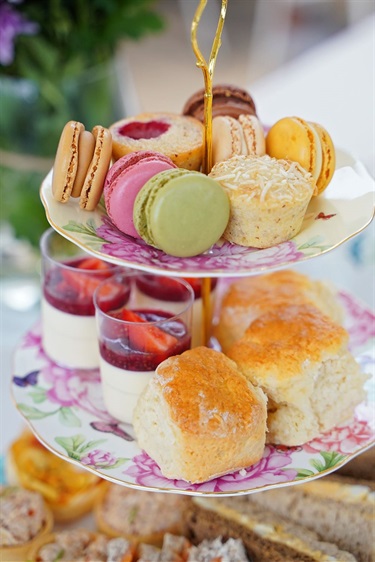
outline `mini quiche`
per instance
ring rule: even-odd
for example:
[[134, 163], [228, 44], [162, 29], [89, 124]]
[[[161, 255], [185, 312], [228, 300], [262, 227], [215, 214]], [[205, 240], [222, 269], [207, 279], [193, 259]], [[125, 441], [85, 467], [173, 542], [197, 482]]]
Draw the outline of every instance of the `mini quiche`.
[[40, 492], [50, 507], [56, 521], [68, 521], [78, 518], [90, 511], [104, 483], [101, 478], [70, 463], [53, 454], [40, 443], [31, 432], [26, 430], [10, 446], [6, 461], [7, 480], [11, 484], [18, 484], [29, 490]]

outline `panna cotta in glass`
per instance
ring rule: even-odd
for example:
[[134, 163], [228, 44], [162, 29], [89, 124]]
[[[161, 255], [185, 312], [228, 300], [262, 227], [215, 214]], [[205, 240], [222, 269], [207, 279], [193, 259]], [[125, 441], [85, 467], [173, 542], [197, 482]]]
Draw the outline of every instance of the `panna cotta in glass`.
[[[172, 312], [164, 307], [164, 302], [160, 299], [152, 305], [145, 306], [139, 299], [138, 277], [147, 278], [147, 274], [134, 273], [134, 275], [125, 275], [117, 274], [100, 285], [95, 292], [94, 299], [96, 313], [100, 355], [100, 370], [104, 402], [109, 413], [120, 421], [132, 423], [133, 412], [139, 396], [154, 373], [158, 365], [168, 357], [182, 353], [191, 347], [191, 316], [194, 294], [190, 285], [185, 280], [169, 278], [170, 282], [181, 295], [176, 310]], [[108, 308], [106, 294], [114, 292], [119, 293], [123, 287], [124, 301]]]
[[[177, 311], [179, 307], [180, 293], [180, 288], [171, 282], [171, 278], [155, 275], [148, 274], [137, 278], [138, 294], [138, 301], [140, 306], [155, 306], [157, 302], [163, 301], [163, 308], [173, 313]], [[204, 281], [200, 278], [182, 278], [191, 285], [194, 295], [194, 299], [192, 313], [192, 339], [191, 348], [207, 344], [204, 340], [203, 313], [202, 285]], [[211, 312], [213, 310], [216, 291], [217, 281], [216, 277], [210, 280], [210, 300], [209, 304]]]
[[[93, 294], [98, 285], [106, 279], [112, 276], [119, 268], [87, 254], [53, 230], [49, 228], [43, 235], [41, 239], [42, 271], [42, 339], [43, 349], [50, 359], [62, 366], [70, 368], [89, 369], [99, 367], [99, 350], [96, 330], [95, 311], [93, 300]], [[113, 307], [123, 295], [112, 293], [106, 297]]]

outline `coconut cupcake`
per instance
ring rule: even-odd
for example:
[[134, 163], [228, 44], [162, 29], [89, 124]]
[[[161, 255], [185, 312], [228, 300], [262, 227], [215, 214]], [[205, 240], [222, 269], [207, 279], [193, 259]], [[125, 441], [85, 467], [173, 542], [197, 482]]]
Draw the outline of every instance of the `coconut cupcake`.
[[223, 162], [216, 164], [212, 169], [209, 176], [219, 182], [228, 194], [231, 206], [230, 218], [223, 237], [230, 242], [248, 247], [265, 248], [273, 246], [288, 240], [294, 236], [300, 231], [307, 207], [312, 196], [316, 191], [316, 185], [312, 175], [301, 167], [298, 163], [266, 156], [235, 156]]
[[7, 562], [16, 561], [24, 562], [27, 558], [27, 554], [29, 550], [37, 540], [50, 532], [53, 526], [53, 517], [51, 512], [45, 503], [41, 494], [18, 487], [0, 486], [0, 559]]

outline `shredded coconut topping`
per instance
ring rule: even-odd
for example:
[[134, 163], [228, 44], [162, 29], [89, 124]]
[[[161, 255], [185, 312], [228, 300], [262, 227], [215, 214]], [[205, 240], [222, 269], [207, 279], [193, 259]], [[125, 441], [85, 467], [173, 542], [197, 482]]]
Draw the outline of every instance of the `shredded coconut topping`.
[[227, 191], [229, 196], [235, 192], [236, 196], [250, 201], [254, 199], [262, 203], [267, 200], [286, 201], [304, 201], [307, 193], [312, 194], [316, 188], [313, 176], [296, 162], [273, 158], [267, 155], [261, 157], [240, 155], [215, 165], [210, 172], [209, 176], [219, 182]]

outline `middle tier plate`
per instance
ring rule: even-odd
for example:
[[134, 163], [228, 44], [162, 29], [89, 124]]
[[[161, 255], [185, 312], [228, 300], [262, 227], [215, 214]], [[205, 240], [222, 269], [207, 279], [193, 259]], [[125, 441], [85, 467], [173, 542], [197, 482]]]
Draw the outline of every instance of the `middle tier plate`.
[[107, 214], [103, 205], [99, 205], [95, 211], [89, 212], [80, 209], [77, 199], [70, 199], [65, 205], [55, 201], [52, 196], [52, 171], [48, 174], [41, 187], [40, 196], [45, 207], [48, 220], [54, 229], [89, 253], [109, 262], [154, 273], [163, 273], [167, 271], [172, 275], [186, 277], [218, 277], [247, 276], [291, 265], [323, 254], [335, 248], [363, 230], [372, 221], [374, 210], [374, 198], [375, 184], [361, 163], [351, 161], [343, 152], [338, 159], [342, 167], [336, 170], [333, 179], [323, 195], [313, 198], [309, 206], [300, 232], [293, 239], [273, 247], [260, 250], [229, 243], [225, 241], [216, 244], [208, 251], [195, 257], [183, 258], [173, 257], [138, 240], [121, 233], [112, 223]]
[[[43, 350], [39, 326], [26, 334], [15, 353], [12, 393], [16, 406], [38, 439], [55, 454], [86, 469], [107, 480], [127, 487], [152, 491], [179, 493], [189, 495], [228, 496], [252, 493], [272, 488], [296, 484], [328, 474], [375, 443], [374, 410], [374, 393], [375, 375], [366, 383], [367, 401], [357, 407], [354, 419], [302, 446], [295, 447], [277, 446], [266, 446], [262, 459], [251, 467], [214, 479], [202, 484], [190, 484], [181, 480], [171, 480], [163, 477], [158, 466], [137, 444], [132, 426], [118, 422], [107, 413], [103, 402], [99, 370], [83, 370], [62, 368], [47, 358]], [[375, 363], [374, 334], [374, 315], [348, 293], [340, 293], [340, 299], [346, 313], [346, 326], [349, 332], [351, 350], [364, 371], [373, 373]]]

